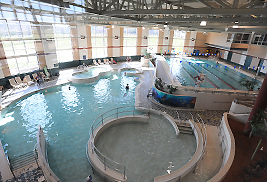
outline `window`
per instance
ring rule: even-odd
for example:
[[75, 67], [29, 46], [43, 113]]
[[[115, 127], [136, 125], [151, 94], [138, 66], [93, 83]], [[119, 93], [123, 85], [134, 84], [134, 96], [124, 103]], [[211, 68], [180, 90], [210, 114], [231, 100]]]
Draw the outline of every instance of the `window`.
[[238, 43], [249, 44], [250, 36], [252, 34], [237, 33], [228, 33], [227, 42]]
[[251, 44], [263, 45], [267, 45], [267, 34], [255, 34], [253, 37]]
[[124, 28], [123, 39], [123, 52], [124, 56], [131, 56], [136, 55], [136, 51], [137, 37], [137, 28]]
[[174, 32], [173, 41], [172, 47], [175, 53], [182, 53], [183, 51], [184, 43], [186, 32], [184, 31], [179, 31], [175, 30]]
[[56, 47], [56, 50], [58, 62], [66, 62], [73, 61], [72, 46], [71, 42], [70, 27], [69, 25], [61, 25], [55, 24], [53, 30], [54, 28], [54, 35]]
[[148, 41], [148, 47], [150, 51], [149, 52], [157, 53], [158, 42], [159, 34], [159, 30], [149, 30]]
[[1, 34], [2, 41], [6, 57], [7, 57], [7, 63], [9, 67], [12, 76], [13, 75], [24, 73], [31, 71], [33, 71], [39, 68], [35, 48], [34, 41], [29, 39], [33, 39], [33, 36], [31, 30], [31, 26], [30, 22], [10, 21], [8, 21], [0, 20], [0, 27], [3, 27]]
[[100, 58], [107, 57], [107, 31], [104, 26], [91, 26], [91, 32], [92, 50], [92, 58]]

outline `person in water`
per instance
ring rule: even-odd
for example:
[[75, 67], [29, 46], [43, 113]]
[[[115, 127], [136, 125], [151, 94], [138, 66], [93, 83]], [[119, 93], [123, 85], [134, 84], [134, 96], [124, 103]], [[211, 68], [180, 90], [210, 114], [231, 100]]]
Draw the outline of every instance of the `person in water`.
[[127, 84], [125, 88], [127, 90], [129, 90], [129, 85]]

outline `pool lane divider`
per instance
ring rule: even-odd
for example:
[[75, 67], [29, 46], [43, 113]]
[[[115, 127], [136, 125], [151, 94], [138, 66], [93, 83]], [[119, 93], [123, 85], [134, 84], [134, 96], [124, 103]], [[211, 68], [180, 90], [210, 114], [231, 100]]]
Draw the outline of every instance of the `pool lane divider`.
[[[209, 79], [206, 77], [205, 78], [212, 86], [213, 84], [213, 87], [218, 89], [219, 87]], [[199, 71], [191, 65], [190, 64], [191, 69], [192, 67], [196, 72], [201, 73], [200, 71]]]
[[207, 68], [201, 67], [215, 77], [228, 86], [234, 90], [236, 90], [236, 88], [224, 81], [219, 77], [212, 73], [208, 70], [206, 69]]

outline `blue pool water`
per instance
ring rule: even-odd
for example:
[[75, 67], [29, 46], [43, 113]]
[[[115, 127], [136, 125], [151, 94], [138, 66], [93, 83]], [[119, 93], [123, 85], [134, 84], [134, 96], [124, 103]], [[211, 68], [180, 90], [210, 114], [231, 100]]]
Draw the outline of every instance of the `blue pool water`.
[[[91, 84], [68, 84], [41, 91], [26, 97], [8, 107], [1, 113], [0, 128], [0, 137], [5, 151], [10, 157], [17, 156], [33, 150], [36, 140], [36, 135], [39, 124], [42, 127], [49, 143], [48, 152], [48, 158], [51, 168], [60, 179], [65, 182], [84, 182], [86, 177], [93, 172], [87, 160], [85, 151], [89, 135], [89, 130], [94, 120], [101, 114], [113, 108], [127, 106], [133, 106], [135, 101], [135, 89], [138, 83], [134, 82], [134, 77], [125, 76], [124, 72], [120, 73], [114, 74], [107, 78], [101, 78], [98, 82]], [[166, 174], [168, 169], [171, 171], [186, 163], [194, 152], [196, 146], [194, 137], [190, 136], [189, 140], [192, 144], [191, 148], [181, 147], [179, 155], [176, 147], [170, 147], [174, 144], [178, 143], [183, 144], [176, 136], [173, 127], [167, 122], [152, 122], [151, 125], [139, 128], [141, 125], [135, 125], [124, 131], [142, 131], [144, 134], [146, 128], [147, 129], [145, 137], [150, 136], [150, 140], [145, 139], [140, 145], [144, 144], [148, 151], [153, 151], [153, 142], [161, 146], [160, 142], [168, 144], [168, 153], [164, 153], [166, 147], [161, 147], [161, 154], [160, 162], [165, 165], [160, 169], [161, 174]], [[93, 177], [93, 182], [103, 182], [95, 173]], [[164, 131], [166, 136], [158, 139], [154, 138]], [[141, 168], [134, 162], [138, 170], [133, 174], [138, 175]], [[130, 89], [126, 92], [125, 87], [128, 82]], [[188, 137], [181, 135], [180, 139]], [[153, 180], [154, 175], [147, 181]], [[127, 148], [130, 150], [135, 144]], [[183, 160], [178, 159], [183, 155]], [[149, 163], [153, 166], [153, 160]], [[140, 139], [141, 135], [138, 135], [139, 139]], [[179, 160], [183, 162], [179, 164]], [[167, 162], [174, 162], [172, 164]]]
[[[134, 77], [126, 77], [123, 72], [118, 74], [113, 74], [110, 78], [101, 79], [96, 83], [92, 84], [72, 85], [65, 85], [48, 89], [31, 95], [11, 105], [6, 109], [2, 113], [0, 124], [0, 137], [5, 151], [11, 158], [27, 152], [33, 149], [36, 142], [36, 136], [38, 125], [42, 126], [49, 142], [48, 153], [51, 168], [60, 179], [65, 182], [76, 182], [80, 181], [84, 182], [86, 177], [90, 174], [92, 174], [92, 170], [86, 158], [86, 145], [89, 138], [89, 130], [92, 123], [99, 115], [113, 108], [125, 106], [133, 106], [135, 99], [135, 88], [137, 84], [134, 80]], [[126, 95], [125, 87], [128, 82], [130, 88]], [[97, 176], [94, 176], [94, 181], [97, 181]]]
[[[243, 86], [239, 83], [242, 78], [244, 78], [247, 80], [252, 80], [254, 79], [236, 70], [220, 64], [217, 65], [215, 61], [201, 59], [183, 58], [171, 58], [167, 57], [166, 60], [170, 66], [171, 71], [176, 77], [183, 86], [195, 86], [195, 76], [197, 76], [201, 73], [205, 74], [205, 78], [201, 85], [201, 87], [211, 88], [226, 89], [244, 90], [247, 91], [247, 88]], [[254, 89], [255, 90], [261, 86], [262, 82], [258, 81]]]

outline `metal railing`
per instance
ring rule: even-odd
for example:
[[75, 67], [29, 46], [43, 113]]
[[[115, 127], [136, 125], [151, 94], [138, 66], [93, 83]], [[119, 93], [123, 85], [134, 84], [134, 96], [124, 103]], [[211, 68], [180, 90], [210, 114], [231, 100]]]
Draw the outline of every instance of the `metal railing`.
[[[104, 166], [104, 171], [108, 168], [123, 175], [124, 179], [125, 179], [126, 175], [126, 166], [115, 161], [107, 157], [97, 149], [98, 148], [94, 145], [95, 133], [94, 134], [95, 129], [101, 126], [104, 126], [105, 122], [109, 121], [113, 119], [119, 119], [119, 117], [126, 116], [137, 116], [144, 115], [149, 117], [150, 115], [150, 110], [146, 108], [133, 106], [128, 106], [124, 107], [121, 107], [110, 110], [101, 115], [96, 119], [94, 121], [92, 125], [91, 126], [89, 134], [90, 136], [88, 143], [89, 144], [91, 145], [92, 153], [94, 153], [97, 157], [103, 164]], [[89, 163], [89, 155], [87, 150], [87, 156]]]
[[[207, 141], [207, 136], [206, 127], [204, 122], [200, 116], [199, 113], [197, 119], [196, 117], [194, 118], [192, 114], [193, 113], [189, 113], [191, 116], [191, 120], [188, 118], [186, 119], [191, 125], [193, 132], [195, 132], [197, 126], [199, 129], [200, 129], [202, 137], [203, 141], [203, 148], [200, 156], [198, 156], [196, 163], [189, 168], [182, 174], [179, 176], [178, 177], [178, 182], [179, 181], [180, 181], [184, 173], [188, 173], [186, 172], [193, 170], [194, 173], [196, 169], [198, 164], [199, 164], [200, 159], [203, 159], [203, 156], [205, 152]], [[177, 115], [177, 119], [179, 120], [179, 124], [181, 123], [181, 119], [180, 118], [179, 113], [180, 112], [176, 111]], [[196, 125], [195, 120], [197, 120], [197, 121], [201, 126], [200, 128]], [[172, 179], [177, 178], [177, 177], [176, 177], [175, 177]], [[194, 167], [194, 171], [193, 169]]]

